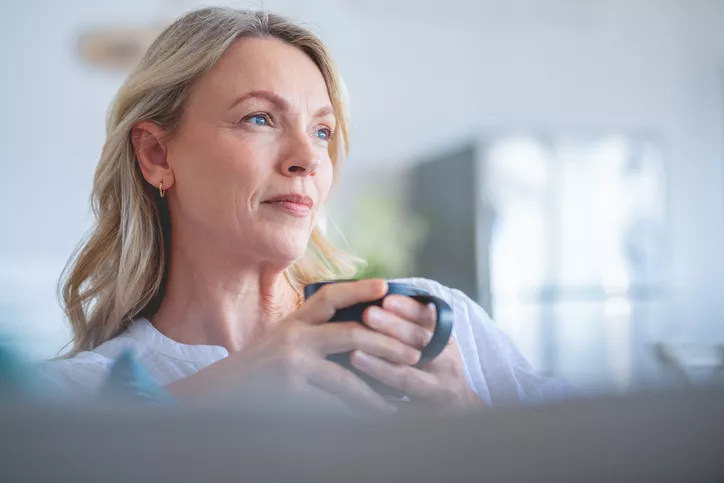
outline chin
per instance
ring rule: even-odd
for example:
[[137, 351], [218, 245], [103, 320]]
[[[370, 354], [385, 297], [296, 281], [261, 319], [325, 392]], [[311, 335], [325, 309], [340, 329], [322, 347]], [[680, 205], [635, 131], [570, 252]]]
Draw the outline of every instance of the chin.
[[290, 265], [303, 256], [306, 252], [310, 236], [302, 236], [298, 234], [291, 236], [278, 237], [273, 240], [267, 245], [268, 255], [272, 260], [277, 261], [286, 265]]

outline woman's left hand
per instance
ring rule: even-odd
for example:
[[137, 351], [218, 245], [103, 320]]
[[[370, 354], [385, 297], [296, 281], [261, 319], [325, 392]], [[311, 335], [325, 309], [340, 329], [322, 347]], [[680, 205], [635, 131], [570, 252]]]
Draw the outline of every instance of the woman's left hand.
[[[392, 363], [386, 360], [358, 351], [352, 352], [351, 363], [355, 368], [394, 388], [404, 391], [415, 401], [427, 401], [437, 406], [454, 407], [465, 409], [480, 408], [485, 404], [468, 385], [464, 371], [463, 363], [457, 344], [452, 337], [450, 343], [433, 361], [423, 364], [420, 368]], [[382, 307], [370, 306], [363, 315], [363, 322], [371, 328], [377, 331], [393, 337], [414, 348], [421, 349], [430, 342], [434, 329], [436, 318], [434, 305], [426, 306], [409, 297], [398, 295], [390, 295], [384, 299]]]

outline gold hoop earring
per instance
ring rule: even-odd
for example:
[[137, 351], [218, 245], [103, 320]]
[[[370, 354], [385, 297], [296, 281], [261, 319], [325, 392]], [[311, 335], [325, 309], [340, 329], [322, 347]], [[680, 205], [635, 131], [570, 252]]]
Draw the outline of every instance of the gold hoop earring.
[[159, 186], [159, 194], [161, 198], [164, 198], [165, 196], [165, 190], [163, 187], [163, 180], [161, 180]]

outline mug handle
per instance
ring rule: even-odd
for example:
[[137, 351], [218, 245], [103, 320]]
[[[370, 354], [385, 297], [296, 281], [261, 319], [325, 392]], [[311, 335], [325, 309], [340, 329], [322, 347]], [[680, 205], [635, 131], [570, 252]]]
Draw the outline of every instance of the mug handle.
[[410, 295], [408, 296], [426, 305], [431, 303], [435, 306], [436, 312], [436, 326], [432, 337], [429, 343], [423, 348], [418, 366], [424, 363], [429, 362], [436, 358], [447, 346], [452, 333], [453, 325], [453, 315], [451, 307], [443, 300], [435, 296], [419, 294], [421, 295]]

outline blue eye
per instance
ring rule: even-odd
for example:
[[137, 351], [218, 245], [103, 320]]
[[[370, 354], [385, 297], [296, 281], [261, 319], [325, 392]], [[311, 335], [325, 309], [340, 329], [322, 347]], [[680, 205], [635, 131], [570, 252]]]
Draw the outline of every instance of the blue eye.
[[262, 116], [252, 116], [246, 121], [252, 122], [250, 123], [255, 124], [258, 126], [268, 126], [269, 124], [267, 121], [266, 117]]
[[324, 129], [317, 130], [315, 134], [317, 138], [323, 141], [328, 141], [330, 140], [332, 136], [332, 132], [328, 129], [326, 128], [322, 128]]
[[268, 116], [263, 114], [256, 114], [245, 119], [245, 121], [254, 125], [261, 126], [270, 126], [270, 121]]

